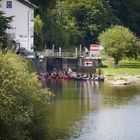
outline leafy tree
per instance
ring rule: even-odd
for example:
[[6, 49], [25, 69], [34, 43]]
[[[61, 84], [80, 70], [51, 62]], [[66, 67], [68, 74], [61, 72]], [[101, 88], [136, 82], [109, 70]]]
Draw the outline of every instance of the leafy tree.
[[30, 1], [38, 6], [38, 8], [36, 12], [38, 13], [36, 14], [40, 14], [44, 16], [46, 15], [46, 11], [49, 9], [52, 9], [53, 6], [54, 8], [56, 0], [30, 0]]
[[43, 33], [42, 33], [44, 38], [43, 45], [45, 45], [45, 44], [49, 47], [51, 47], [53, 43], [57, 48], [60, 46], [66, 46], [67, 48], [70, 46], [76, 46], [80, 44], [84, 45], [88, 45], [96, 41], [98, 36], [101, 31], [108, 27], [112, 24], [120, 23], [120, 21], [113, 15], [110, 7], [108, 3], [108, 1], [100, 0], [83, 0], [79, 1], [61, 0], [51, 0], [53, 1], [47, 0], [48, 1], [40, 0], [30, 0], [34, 3], [39, 7], [37, 11], [41, 17], [43, 24]]
[[121, 26], [116, 25], [114, 26], [113, 26], [108, 29], [100, 34], [99, 39], [100, 44], [105, 47], [105, 52], [110, 56], [114, 58], [114, 61], [115, 65], [118, 65], [119, 62], [124, 56], [133, 57], [137, 58], [139, 53], [140, 53], [140, 44], [139, 40], [128, 28]]
[[128, 27], [134, 32], [138, 35], [140, 35], [140, 23], [139, 25], [140, 21], [140, 1], [138, 0], [120, 0], [114, 1], [116, 0], [110, 0], [110, 4], [114, 14], [115, 15], [118, 17], [125, 27]]
[[7, 39], [6, 30], [10, 28], [11, 28], [10, 23], [12, 21], [12, 17], [8, 17], [4, 16], [4, 14], [1, 10], [0, 12], [0, 48], [4, 49], [5, 48], [7, 47]]
[[[45, 45], [50, 46], [48, 45], [52, 46], [50, 45], [54, 44], [55, 37], [54, 34], [54, 27], [57, 27], [53, 25], [58, 25], [56, 24], [55, 24], [53, 20], [53, 16], [51, 16], [51, 12], [53, 8], [54, 6], [55, 8], [55, 1], [57, 0], [29, 0], [38, 6], [38, 10], [37, 8], [35, 12], [36, 15], [40, 15], [40, 19], [41, 19], [43, 24], [42, 29], [43, 42], [41, 44], [37, 43], [37, 41], [35, 42], [36, 48], [36, 49], [41, 50], [43, 50]], [[41, 38], [37, 36], [36, 35], [35, 33], [35, 40], [38, 40], [38, 38], [41, 42]]]
[[138, 35], [139, 35], [140, 31], [139, 21], [140, 17], [140, 4], [139, 0], [120, 0], [116, 1], [112, 0], [78, 0], [74, 1], [66, 0], [31, 0], [31, 2], [35, 3], [38, 7], [37, 12], [35, 13], [39, 14], [42, 20], [43, 24], [43, 33], [42, 33], [44, 38], [43, 43], [44, 41], [43, 46], [45, 44], [49, 47], [51, 47], [53, 43], [56, 46], [68, 46], [66, 47], [72, 46], [76, 46], [80, 44], [85, 45], [89, 45], [89, 44], [97, 41], [97, 38], [100, 33], [101, 32], [105, 29], [110, 27], [110, 25], [117, 25], [115, 24], [123, 25], [130, 28], [130, 29]]
[[[40, 114], [42, 119], [43, 117], [42, 113], [43, 114], [45, 114], [45, 119], [48, 114], [46, 107], [48, 108], [48, 99], [49, 95], [47, 89], [41, 89], [36, 77], [35, 73], [30, 72], [30, 69], [27, 61], [20, 59], [16, 54], [8, 53], [4, 54], [0, 51], [0, 113], [0, 128], [1, 132], [0, 135], [0, 139], [5, 140], [9, 139], [18, 140], [22, 140], [27, 139], [28, 136], [33, 137], [33, 134], [38, 134], [38, 132], [32, 129], [38, 127], [38, 123], [40, 127], [41, 130], [41, 128], [44, 124], [40, 123], [44, 120], [40, 120], [39, 118]], [[37, 120], [36, 124], [35, 120]]]
[[37, 15], [34, 21], [35, 33], [35, 49], [38, 50], [36, 49], [41, 49], [43, 46], [43, 36], [42, 31], [43, 33], [42, 29], [43, 27], [43, 23], [40, 16], [38, 15]]
[[[64, 0], [61, 7], [60, 6], [59, 1], [56, 6], [59, 14], [57, 17], [58, 17], [58, 22], [60, 18], [61, 20], [61, 21], [57, 23], [60, 23], [64, 29], [69, 35], [70, 39], [70, 44], [79, 45], [79, 44], [88, 45], [96, 41], [99, 34], [99, 33], [112, 24], [119, 23], [119, 20], [113, 15], [111, 10], [107, 1], [101, 0], [88, 0], [74, 1], [72, 2], [68, 0]], [[60, 15], [60, 11], [61, 9], [61, 13]], [[71, 41], [72, 39], [72, 43]]]

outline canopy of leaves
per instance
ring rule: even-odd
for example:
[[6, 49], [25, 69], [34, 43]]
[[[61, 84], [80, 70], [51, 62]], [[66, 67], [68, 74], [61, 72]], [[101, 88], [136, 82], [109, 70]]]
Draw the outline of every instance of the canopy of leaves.
[[1, 49], [6, 48], [6, 43], [7, 45], [6, 41], [7, 42], [6, 30], [9, 28], [11, 28], [10, 23], [12, 21], [12, 17], [6, 17], [3, 12], [0, 11], [0, 48], [3, 48]]
[[[71, 2], [71, 1], [64, 0], [62, 4], [61, 3], [62, 7], [58, 6], [61, 4], [59, 3], [57, 3], [56, 7], [60, 7], [55, 9], [58, 9], [61, 13], [56, 17], [60, 18], [57, 20], [61, 19], [60, 22], [66, 31], [70, 34], [71, 34], [70, 38], [76, 38], [71, 40], [73, 40], [73, 42], [70, 42], [70, 44], [80, 45], [78, 44], [88, 45], [96, 41], [99, 34], [102, 31], [106, 28], [110, 27], [111, 23], [112, 24], [120, 23], [118, 19], [113, 15], [108, 3], [109, 2], [107, 2], [103, 0], [87, 0], [75, 1]], [[75, 40], [77, 41], [74, 42], [74, 39]]]
[[[36, 132], [38, 131], [34, 132], [33, 127], [39, 127], [37, 123], [41, 124], [41, 120], [38, 120], [38, 115], [44, 113], [46, 119], [47, 113], [48, 113], [46, 107], [48, 107], [48, 99], [49, 95], [47, 90], [41, 89], [37, 80], [35, 73], [30, 72], [29, 66], [27, 61], [21, 59], [15, 54], [10, 53], [4, 54], [0, 51], [0, 113], [0, 128], [1, 132], [0, 135], [0, 139], [6, 140], [7, 139], [15, 139], [19, 140], [25, 139], [30, 135], [32, 138], [31, 134], [38, 133]], [[36, 126], [33, 125], [36, 118], [39, 122], [35, 122]]]
[[44, 49], [42, 48], [43, 46], [43, 33], [42, 28], [43, 30], [43, 23], [41, 19], [40, 15], [37, 15], [34, 20], [34, 24], [35, 34], [35, 50], [39, 49], [37, 50]]
[[53, 43], [58, 48], [60, 45], [61, 47], [65, 46], [70, 48], [73, 46], [79, 46], [79, 44], [85, 45], [89, 45], [91, 43], [95, 43], [97, 40], [99, 33], [106, 29], [110, 27], [110, 25], [115, 24], [123, 25], [126, 27], [128, 27], [134, 32], [138, 35], [140, 35], [140, 4], [139, 0], [116, 0], [118, 1], [112, 0], [77, 0], [73, 1], [69, 0], [31, 0], [31, 2], [35, 3], [38, 7], [37, 12], [35, 13], [40, 14], [43, 24], [43, 47], [46, 43], [47, 47], [51, 47]]
[[114, 12], [113, 11], [114, 15], [116, 15], [118, 17], [125, 27], [128, 27], [134, 32], [138, 35], [140, 35], [140, 23], [139, 25], [140, 21], [140, 1], [138, 0], [120, 0], [114, 1], [116, 0], [110, 0], [110, 4]]
[[105, 47], [105, 52], [110, 56], [114, 58], [114, 61], [116, 65], [118, 64], [121, 59], [125, 56], [137, 58], [140, 53], [140, 43], [138, 39], [129, 29], [122, 26], [115, 25], [117, 26], [113, 26], [100, 34], [99, 39], [100, 44]]

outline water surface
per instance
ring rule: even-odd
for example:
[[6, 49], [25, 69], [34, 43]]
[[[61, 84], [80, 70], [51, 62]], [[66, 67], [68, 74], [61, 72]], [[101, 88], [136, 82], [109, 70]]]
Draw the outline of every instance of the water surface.
[[46, 86], [52, 90], [55, 96], [51, 98], [51, 104], [49, 122], [48, 139], [51, 140], [82, 140], [140, 140], [140, 86], [122, 86], [118, 87], [107, 85], [101, 82], [86, 81], [80, 82], [80, 81], [54, 80], [50, 80], [46, 82]]

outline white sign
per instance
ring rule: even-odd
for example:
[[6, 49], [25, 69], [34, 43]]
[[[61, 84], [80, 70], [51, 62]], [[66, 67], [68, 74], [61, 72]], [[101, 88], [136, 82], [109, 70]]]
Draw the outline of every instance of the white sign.
[[92, 67], [92, 61], [90, 61], [88, 60], [84, 62], [84, 66], [87, 67]]
[[103, 49], [103, 47], [101, 45], [97, 44], [91, 44], [90, 47], [90, 53], [97, 54], [99, 54]]

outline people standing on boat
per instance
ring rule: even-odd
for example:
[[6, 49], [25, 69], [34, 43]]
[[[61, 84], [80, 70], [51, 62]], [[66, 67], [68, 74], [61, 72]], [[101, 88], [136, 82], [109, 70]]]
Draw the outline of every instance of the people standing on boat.
[[94, 73], [90, 73], [90, 79], [94, 79]]
[[68, 65], [67, 70], [66, 72], [68, 77], [72, 77], [73, 73], [72, 69], [71, 69]]
[[84, 52], [87, 57], [89, 53], [89, 51], [85, 46], [84, 48]]

